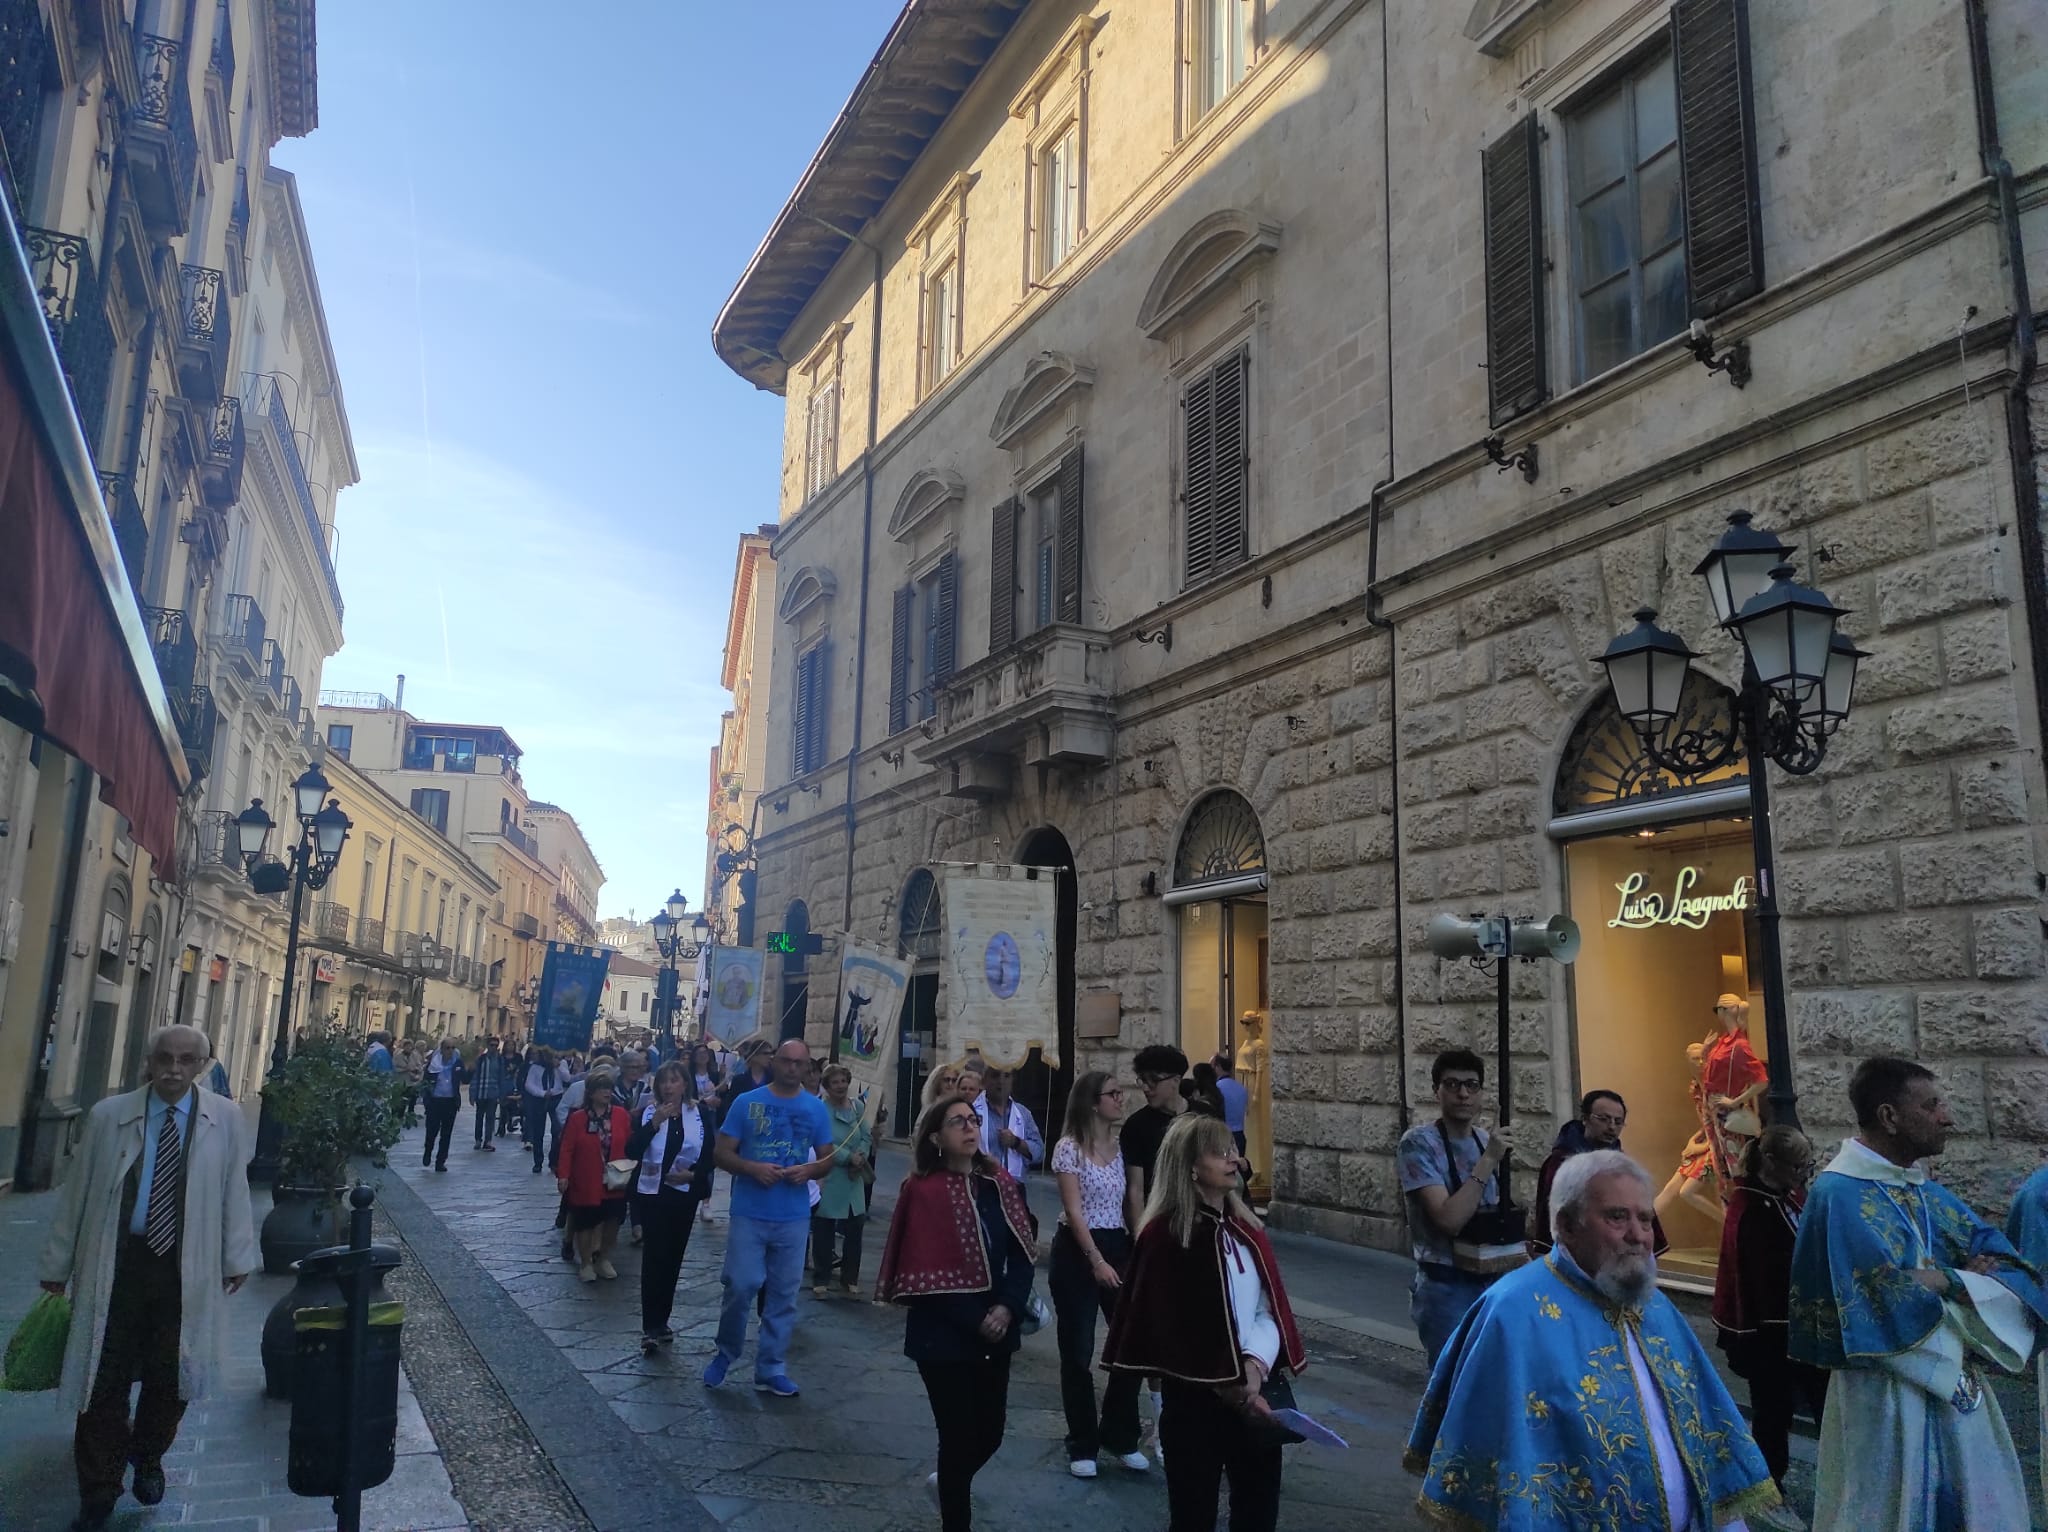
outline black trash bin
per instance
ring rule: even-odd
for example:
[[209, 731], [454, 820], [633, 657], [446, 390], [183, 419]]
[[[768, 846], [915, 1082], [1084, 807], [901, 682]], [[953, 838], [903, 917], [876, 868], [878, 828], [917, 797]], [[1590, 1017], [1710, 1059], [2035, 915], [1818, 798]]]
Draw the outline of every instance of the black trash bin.
[[[349, 1349], [346, 1305], [299, 1309], [295, 1315], [296, 1365], [292, 1381], [287, 1484], [294, 1495], [326, 1497], [340, 1495], [346, 1424], [344, 1379]], [[354, 1406], [363, 1423], [357, 1488], [366, 1489], [385, 1483], [394, 1470], [403, 1303], [386, 1301], [370, 1304], [364, 1370]], [[304, 1257], [301, 1267], [332, 1272], [350, 1252], [346, 1247], [335, 1247]], [[379, 1274], [396, 1267], [402, 1258], [393, 1246], [371, 1246], [370, 1267]]]

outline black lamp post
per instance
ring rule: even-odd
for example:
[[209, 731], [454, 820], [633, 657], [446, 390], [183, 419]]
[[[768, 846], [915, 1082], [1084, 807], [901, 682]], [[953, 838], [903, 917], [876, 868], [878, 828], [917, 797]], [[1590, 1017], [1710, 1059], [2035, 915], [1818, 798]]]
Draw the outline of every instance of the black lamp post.
[[1719, 624], [1735, 634], [1744, 652], [1744, 674], [1728, 724], [1682, 723], [1681, 695], [1695, 655], [1681, 638], [1656, 626], [1654, 609], [1638, 609], [1634, 628], [1616, 638], [1601, 656], [1616, 702], [1653, 764], [1681, 776], [1696, 776], [1741, 759], [1748, 763], [1769, 1080], [1770, 1121], [1799, 1126], [1790, 1057], [1766, 763], [1773, 762], [1792, 775], [1808, 775], [1823, 761], [1829, 739], [1849, 714], [1861, 652], [1836, 626], [1845, 612], [1822, 593], [1797, 582], [1788, 558], [1794, 549], [1751, 525], [1749, 511], [1732, 512], [1728, 529], [1694, 571], [1706, 578]]
[[679, 961], [693, 961], [701, 951], [709, 925], [701, 912], [686, 926], [684, 922], [688, 901], [677, 889], [668, 899], [663, 910], [652, 917], [649, 922], [663, 965], [658, 978], [657, 1004], [661, 1040], [661, 1055], [664, 1062], [675, 1055], [674, 1023], [678, 1002], [677, 965]]
[[[264, 858], [265, 847], [275, 823], [257, 798], [234, 820], [238, 851], [254, 887], [259, 893], [280, 893], [289, 885], [291, 896], [286, 955], [277, 1026], [267, 1078], [279, 1078], [290, 1054], [292, 1002], [304, 890], [324, 887], [336, 864], [353, 824], [333, 799], [321, 805], [332, 785], [314, 764], [292, 785], [299, 834], [282, 861]], [[282, 1129], [272, 1114], [267, 1095], [260, 1114], [257, 1147], [248, 1172], [251, 1180], [275, 1180]]]

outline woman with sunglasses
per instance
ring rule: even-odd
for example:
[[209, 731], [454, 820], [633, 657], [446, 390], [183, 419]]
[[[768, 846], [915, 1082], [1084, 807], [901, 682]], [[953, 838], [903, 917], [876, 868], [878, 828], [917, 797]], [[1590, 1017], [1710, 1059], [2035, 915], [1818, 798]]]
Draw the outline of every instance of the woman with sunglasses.
[[1036, 1255], [1022, 1191], [1009, 1175], [980, 1151], [981, 1123], [970, 1098], [955, 1094], [939, 1098], [921, 1114], [914, 1141], [914, 1168], [898, 1192], [875, 1291], [879, 1299], [907, 1306], [904, 1347], [924, 1382], [938, 1434], [938, 1468], [926, 1481], [940, 1508], [943, 1532], [970, 1532], [972, 1478], [999, 1448], [1004, 1435], [1010, 1362], [1020, 1343], [1017, 1323], [1029, 1294]]
[[1136, 1374], [1112, 1374], [1104, 1393], [1099, 1418], [1093, 1373], [1097, 1317], [1113, 1318], [1138, 1210], [1119, 1145], [1118, 1128], [1124, 1112], [1124, 1090], [1109, 1074], [1097, 1071], [1082, 1076], [1070, 1094], [1064, 1128], [1051, 1157], [1063, 1208], [1051, 1252], [1050, 1288], [1054, 1303], [1070, 1473], [1077, 1478], [1096, 1478], [1102, 1448], [1120, 1465], [1137, 1473], [1151, 1466], [1140, 1449], [1139, 1378]]

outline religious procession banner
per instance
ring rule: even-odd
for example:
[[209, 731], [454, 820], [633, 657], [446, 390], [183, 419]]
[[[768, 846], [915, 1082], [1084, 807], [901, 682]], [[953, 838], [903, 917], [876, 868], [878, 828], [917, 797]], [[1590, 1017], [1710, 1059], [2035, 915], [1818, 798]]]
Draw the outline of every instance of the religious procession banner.
[[909, 964], [847, 940], [842, 947], [837, 1025], [837, 1060], [849, 1068], [860, 1096], [887, 1086], [898, 1067], [897, 1038], [904, 994], [910, 981]]
[[1022, 1067], [1034, 1045], [1042, 1049], [1046, 1064], [1059, 1068], [1056, 915], [1056, 869], [993, 864], [946, 864], [944, 880], [950, 1051], [957, 1055], [973, 1048], [990, 1063], [1006, 1068]]
[[723, 945], [709, 948], [708, 983], [702, 993], [706, 995], [704, 1026], [706, 1035], [732, 1048], [760, 1031], [764, 965], [764, 954], [758, 949]]
[[611, 948], [588, 947], [550, 941], [547, 945], [537, 1003], [533, 1039], [536, 1044], [559, 1051], [586, 1049], [590, 1046], [596, 1014], [605, 988]]

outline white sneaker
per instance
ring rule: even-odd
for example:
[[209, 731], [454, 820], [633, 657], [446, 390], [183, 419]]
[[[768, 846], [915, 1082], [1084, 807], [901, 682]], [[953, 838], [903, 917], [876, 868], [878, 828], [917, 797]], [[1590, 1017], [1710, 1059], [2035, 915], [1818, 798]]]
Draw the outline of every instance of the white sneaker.
[[1079, 1459], [1070, 1461], [1068, 1470], [1072, 1476], [1081, 1479], [1095, 1479], [1099, 1468], [1095, 1459]]
[[1128, 1453], [1113, 1455], [1113, 1460], [1125, 1469], [1134, 1472], [1147, 1472], [1151, 1465], [1150, 1461], [1141, 1450]]
[[940, 1508], [937, 1471], [934, 1471], [927, 1476], [924, 1487], [935, 1511]]

